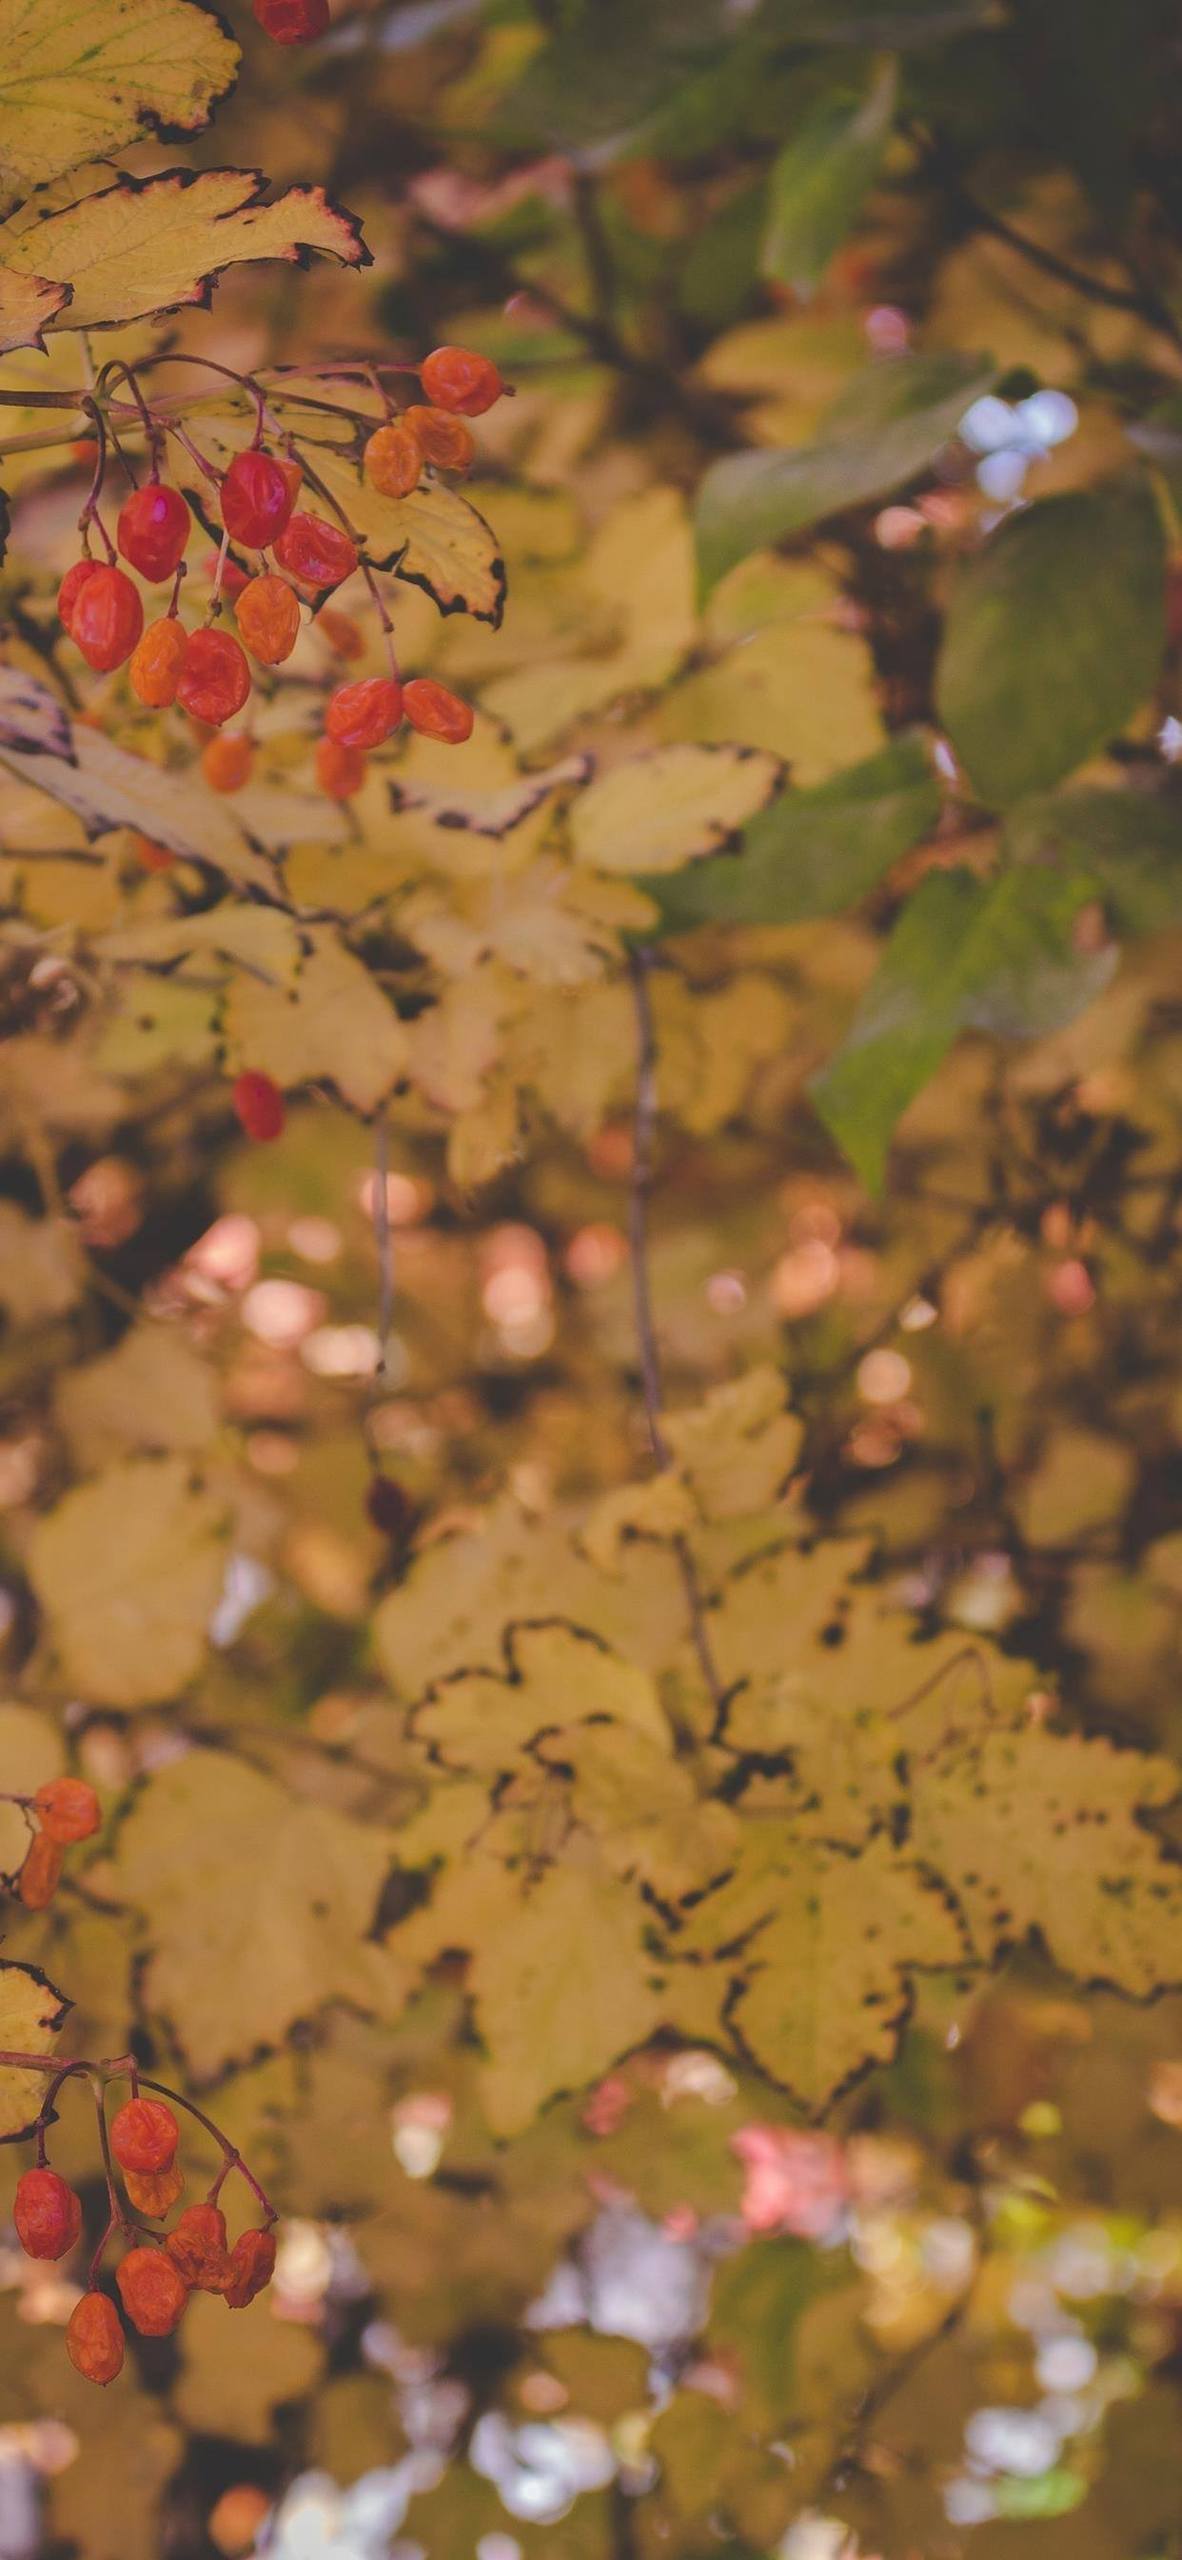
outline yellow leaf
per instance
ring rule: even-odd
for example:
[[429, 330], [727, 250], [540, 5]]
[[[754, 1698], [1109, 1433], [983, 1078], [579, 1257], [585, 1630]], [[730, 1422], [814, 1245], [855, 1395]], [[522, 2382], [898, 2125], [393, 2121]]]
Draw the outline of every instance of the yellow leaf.
[[79, 1368], [61, 1373], [56, 1392], [57, 1415], [80, 1468], [96, 1466], [114, 1450], [135, 1449], [165, 1451], [194, 1450], [207, 1446], [218, 1430], [218, 1407], [214, 1372], [179, 1330], [151, 1320], [132, 1326], [114, 1350]]
[[[67, 758], [72, 752], [70, 725], [64, 709], [53, 693], [22, 663], [0, 666], [0, 744]], [[6, 843], [13, 844], [12, 835], [6, 835]]]
[[265, 1071], [283, 1088], [323, 1077], [331, 1081], [344, 1099], [361, 1112], [371, 1112], [406, 1068], [410, 1048], [403, 1025], [370, 973], [331, 931], [319, 930], [311, 938], [310, 952], [290, 994], [241, 976], [232, 984], [222, 1025], [232, 1068]]
[[[0, 1958], [0, 2049], [47, 2055], [54, 2051], [54, 2040], [72, 2006], [37, 1967]], [[0, 2143], [27, 2139], [40, 2110], [47, 2082], [43, 2073], [0, 2068]]]
[[41, 347], [43, 331], [70, 302], [72, 289], [68, 283], [55, 282], [32, 274], [19, 274], [6, 267], [0, 267], [0, 355], [24, 348]]
[[675, 1901], [717, 1879], [734, 1861], [740, 1830], [739, 1818], [727, 1806], [699, 1797], [688, 1768], [643, 1731], [607, 1725], [589, 1724], [540, 1739], [537, 1757], [570, 1773], [572, 1801], [579, 1820], [593, 1833], [608, 1864], [620, 1875], [638, 1874], [663, 1897]]
[[0, 192], [8, 201], [84, 163], [165, 128], [178, 135], [198, 131], [208, 123], [213, 103], [231, 87], [241, 58], [237, 46], [212, 12], [180, 0], [88, 0], [83, 12], [70, 0], [0, 0]]
[[476, 1109], [483, 1099], [485, 1080], [499, 1055], [501, 1031], [509, 1010], [507, 997], [495, 974], [483, 971], [445, 988], [439, 1002], [420, 1015], [409, 1032], [409, 1073], [430, 1104], [449, 1113]]
[[495, 1178], [520, 1152], [520, 1126], [516, 1093], [511, 1084], [503, 1083], [457, 1117], [448, 1133], [447, 1160], [448, 1175], [462, 1193], [469, 1193]]
[[655, 725], [662, 739], [706, 743], [732, 741], [774, 750], [790, 769], [795, 784], [808, 787], [883, 747], [883, 733], [875, 702], [873, 668], [865, 640], [824, 620], [799, 616], [744, 635], [717, 660], [685, 676], [660, 704]]
[[181, 1459], [124, 1460], [70, 1493], [36, 1524], [29, 1548], [29, 1573], [48, 1622], [48, 1632], [67, 1677], [95, 1702], [133, 1709], [171, 1698], [195, 1675], [202, 1658], [208, 1621], [221, 1587], [225, 1535], [219, 1505], [209, 1493], [192, 1487], [189, 1469]]
[[258, 971], [278, 985], [290, 986], [297, 974], [303, 951], [294, 920], [280, 909], [228, 900], [194, 915], [153, 917], [99, 936], [93, 946], [98, 957], [117, 963], [167, 966], [196, 952], [203, 955], [208, 975], [208, 955], [212, 952]]
[[[45, 1716], [20, 1703], [0, 1703], [0, 1766], [5, 1794], [32, 1795], [43, 1781], [60, 1773], [64, 1753], [56, 1726]], [[15, 1805], [0, 1802], [0, 1874], [14, 1874], [22, 1863], [31, 1835], [26, 1815]]]
[[684, 501], [675, 491], [656, 486], [622, 502], [599, 528], [576, 583], [567, 572], [562, 587], [568, 611], [574, 585], [575, 622], [587, 632], [583, 655], [572, 656], [552, 646], [541, 663], [529, 665], [488, 685], [483, 692], [484, 708], [507, 723], [523, 753], [531, 754], [588, 714], [635, 695], [651, 692], [667, 682], [691, 647], [695, 628], [693, 549]]
[[688, 861], [724, 850], [772, 796], [783, 774], [779, 760], [766, 752], [739, 746], [697, 746], [685, 743], [631, 758], [594, 780], [576, 801], [570, 817], [570, 835], [576, 859], [600, 871], [652, 873], [675, 870]]
[[391, 804], [395, 811], [423, 811], [436, 826], [500, 840], [524, 823], [544, 801], [564, 786], [587, 781], [592, 769], [590, 757], [575, 754], [550, 767], [516, 777], [494, 791], [447, 787], [455, 767], [437, 767], [437, 778], [413, 778], [398, 771], [389, 784]]
[[708, 1393], [701, 1406], [667, 1416], [663, 1425], [667, 1440], [703, 1512], [710, 1518], [727, 1518], [760, 1512], [775, 1500], [795, 1465], [804, 1431], [800, 1420], [787, 1411], [783, 1379], [771, 1365], [763, 1365]]
[[80, 329], [106, 326], [208, 300], [213, 281], [228, 266], [267, 258], [306, 264], [311, 252], [327, 254], [350, 266], [369, 260], [354, 218], [334, 207], [319, 187], [291, 188], [267, 204], [265, 180], [254, 171], [173, 171], [139, 180], [125, 175], [77, 201], [35, 200], [0, 228], [0, 265], [74, 286], [67, 326]]
[[581, 1544], [594, 1563], [605, 1573], [617, 1573], [625, 1545], [636, 1536], [670, 1542], [694, 1527], [698, 1514], [691, 1494], [676, 1472], [668, 1469], [645, 1482], [618, 1487], [598, 1500], [581, 1533]]
[[670, 1735], [651, 1678], [575, 1627], [557, 1623], [507, 1628], [503, 1644], [509, 1667], [507, 1676], [465, 1671], [441, 1683], [414, 1712], [413, 1731], [445, 1765], [457, 1770], [493, 1773], [507, 1769], [541, 1732], [600, 1719], [638, 1730], [667, 1748]]
[[[125, 751], [90, 726], [67, 724], [68, 757], [51, 747], [43, 751], [0, 742], [0, 761], [20, 780], [34, 785], [76, 813], [92, 838], [125, 824], [180, 856], [241, 883], [274, 890], [274, 873], [265, 859], [251, 848], [224, 800], [190, 774], [165, 770]], [[0, 669], [0, 706], [12, 699], [13, 670]]]
[[157, 1772], [138, 1797], [120, 1832], [114, 1868], [115, 1890], [143, 1913], [150, 1950], [145, 1979], [147, 2004], [166, 2018], [192, 2070], [201, 2080], [282, 2040], [296, 2020], [309, 2018], [334, 1997], [373, 2007], [398, 1994], [397, 1967], [385, 1953], [366, 1942], [393, 1853], [393, 1835], [352, 1822], [327, 1806], [292, 1796], [273, 1780], [235, 1757], [197, 1749]]
[[[273, 2436], [273, 2411], [278, 2403], [304, 2399], [319, 2378], [325, 2350], [316, 2330], [303, 2321], [277, 2320], [267, 2294], [244, 2309], [228, 2315], [223, 2301], [211, 2295], [194, 2293], [187, 2308], [180, 2337], [181, 2369], [172, 2393], [172, 2404], [188, 2428], [199, 2435], [230, 2439], [236, 2443], [267, 2444]], [[225, 2199], [232, 2212], [235, 2200], [229, 2191]]]
[[85, 1262], [77, 1231], [60, 1218], [33, 1219], [12, 1202], [0, 1202], [0, 1304], [14, 1325], [45, 1323], [67, 1312], [82, 1295], [85, 1277]]

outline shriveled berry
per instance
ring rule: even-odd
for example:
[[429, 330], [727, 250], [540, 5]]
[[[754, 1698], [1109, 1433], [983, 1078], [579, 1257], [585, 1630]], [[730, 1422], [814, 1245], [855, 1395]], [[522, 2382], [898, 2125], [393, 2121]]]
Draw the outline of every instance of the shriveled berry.
[[138, 591], [124, 572], [116, 568], [100, 566], [81, 584], [72, 608], [69, 632], [89, 665], [97, 672], [109, 672], [123, 664], [135, 648], [143, 629], [143, 608]]
[[324, 737], [317, 744], [315, 756], [316, 779], [320, 788], [329, 799], [339, 802], [347, 801], [362, 788], [368, 767], [366, 754], [362, 749], [341, 744], [334, 738]]
[[121, 2168], [139, 2173], [159, 2173], [172, 2167], [179, 2143], [179, 2126], [173, 2111], [164, 2101], [151, 2097], [138, 2097], [127, 2100], [116, 2114], [111, 2125], [110, 2138], [112, 2153]]
[[116, 2267], [115, 2279], [126, 2316], [141, 2335], [152, 2337], [166, 2336], [175, 2329], [185, 2308], [189, 2289], [171, 2258], [161, 2246], [149, 2245], [131, 2249]]
[[317, 616], [316, 629], [336, 655], [348, 661], [359, 657], [365, 649], [364, 634], [356, 622], [348, 615], [336, 608], [325, 606]]
[[151, 872], [163, 871], [174, 867], [177, 858], [173, 852], [141, 834], [137, 834], [134, 840], [135, 857], [144, 869]]
[[273, 547], [275, 559], [291, 575], [307, 586], [321, 588], [336, 586], [354, 572], [359, 561], [356, 545], [342, 529], [309, 512], [296, 512]]
[[299, 599], [286, 580], [268, 572], [248, 582], [239, 595], [235, 609], [238, 631], [245, 646], [262, 665], [277, 665], [289, 658], [301, 632]]
[[404, 421], [406, 428], [413, 436], [424, 459], [438, 469], [463, 473], [470, 468], [476, 453], [475, 439], [462, 419], [439, 408], [415, 404], [406, 409]]
[[39, 1831], [30, 1844], [19, 1873], [17, 1888], [20, 1900], [26, 1909], [36, 1911], [48, 1907], [60, 1880], [64, 1861], [62, 1846], [45, 1831]]
[[72, 565], [66, 572], [60, 583], [57, 596], [57, 606], [58, 618], [68, 633], [71, 629], [73, 612], [82, 588], [100, 564], [91, 559], [82, 559]]
[[225, 2216], [217, 2205], [205, 2202], [186, 2207], [163, 2245], [187, 2286], [209, 2292], [223, 2292], [231, 2276]]
[[252, 0], [253, 13], [260, 27], [277, 43], [286, 46], [312, 42], [324, 34], [330, 23], [328, 0]]
[[414, 728], [423, 734], [447, 743], [462, 743], [470, 737], [474, 723], [474, 714], [471, 706], [433, 678], [415, 678], [403, 689], [403, 703], [406, 717]]
[[150, 583], [160, 583], [173, 576], [183, 557], [189, 537], [191, 521], [187, 505], [179, 490], [152, 480], [129, 495], [119, 512], [116, 529], [117, 547], [124, 558]]
[[132, 655], [129, 668], [129, 679], [133, 692], [145, 706], [156, 709], [170, 706], [175, 700], [177, 685], [186, 654], [187, 635], [178, 618], [170, 616], [147, 625]]
[[43, 1830], [57, 1843], [67, 1845], [82, 1841], [94, 1835], [102, 1824], [98, 1795], [88, 1782], [74, 1777], [62, 1776], [46, 1781], [36, 1790], [33, 1801]]
[[167, 2169], [155, 2172], [138, 2172], [124, 2168], [123, 2175], [128, 2198], [136, 2212], [150, 2219], [163, 2219], [184, 2190], [185, 2178], [179, 2166], [175, 2163]]
[[82, 2211], [79, 2197], [56, 2172], [44, 2166], [26, 2170], [17, 2182], [12, 2216], [21, 2246], [30, 2258], [57, 2261], [76, 2245], [81, 2231]]
[[377, 428], [365, 444], [363, 459], [365, 473], [370, 484], [381, 494], [397, 500], [408, 496], [418, 484], [421, 474], [423, 455], [415, 435], [404, 423], [392, 422]]
[[200, 761], [204, 778], [211, 788], [223, 794], [232, 794], [242, 789], [250, 778], [254, 757], [254, 741], [243, 735], [218, 735], [209, 740], [203, 750]]
[[67, 2353], [76, 2370], [85, 2378], [104, 2386], [116, 2378], [124, 2363], [124, 2335], [115, 2305], [104, 2293], [92, 2291], [83, 2295], [70, 2315], [65, 2335]]
[[234, 1080], [231, 1096], [233, 1109], [246, 1135], [257, 1141], [268, 1142], [279, 1138], [285, 1125], [286, 1109], [282, 1092], [269, 1075], [261, 1071], [245, 1070]]
[[420, 368], [420, 379], [427, 399], [437, 407], [468, 416], [482, 415], [502, 396], [505, 386], [496, 365], [487, 357], [465, 348], [445, 344], [431, 353]]
[[325, 722], [327, 736], [340, 745], [365, 749], [377, 747], [394, 732], [402, 717], [402, 687], [392, 676], [362, 679], [338, 688], [329, 699]]
[[246, 659], [238, 641], [227, 632], [212, 627], [199, 629], [189, 635], [185, 658], [177, 684], [176, 701], [191, 716], [209, 726], [219, 726], [243, 707], [250, 693], [251, 678]]
[[[248, 573], [227, 554], [221, 565], [220, 594], [232, 603], [249, 583]], [[221, 556], [220, 551], [211, 551], [204, 556], [201, 566], [204, 573], [211, 581], [217, 581], [219, 563]]]
[[230, 2253], [230, 2275], [225, 2290], [225, 2298], [230, 2309], [246, 2307], [270, 2282], [276, 2264], [276, 2244], [272, 2231], [257, 2229], [242, 2233]]
[[291, 515], [295, 494], [288, 474], [275, 458], [254, 447], [233, 457], [224, 475], [221, 488], [221, 516], [229, 537], [251, 549], [268, 548], [283, 531]]

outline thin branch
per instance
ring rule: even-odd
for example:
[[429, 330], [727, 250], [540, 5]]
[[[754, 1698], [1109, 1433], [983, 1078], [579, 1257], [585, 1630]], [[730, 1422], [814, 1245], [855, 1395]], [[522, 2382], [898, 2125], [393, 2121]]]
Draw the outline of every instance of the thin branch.
[[393, 1244], [389, 1213], [389, 1127], [385, 1106], [378, 1109], [375, 1121], [375, 1155], [372, 1204], [372, 1221], [379, 1276], [378, 1307], [378, 1332], [379, 1348], [376, 1377], [383, 1380], [387, 1373], [389, 1343], [393, 1319], [394, 1289]]

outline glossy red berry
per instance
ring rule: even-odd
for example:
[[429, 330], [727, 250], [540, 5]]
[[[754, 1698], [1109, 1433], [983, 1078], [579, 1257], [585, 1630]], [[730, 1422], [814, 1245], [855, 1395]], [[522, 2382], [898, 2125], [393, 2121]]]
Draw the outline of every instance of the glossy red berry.
[[238, 631], [245, 646], [260, 664], [271, 665], [283, 663], [291, 654], [298, 640], [301, 624], [299, 600], [291, 586], [282, 577], [269, 573], [248, 582], [238, 596], [235, 609]]
[[358, 563], [358, 550], [344, 530], [309, 512], [296, 512], [273, 547], [275, 558], [281, 567], [303, 584], [316, 588], [336, 586], [353, 573]]
[[469, 349], [446, 345], [432, 351], [420, 369], [420, 379], [427, 399], [437, 407], [469, 416], [480, 415], [489, 409], [503, 393], [505, 386], [497, 368], [490, 359]]
[[66, 2349], [72, 2364], [83, 2377], [104, 2386], [116, 2378], [124, 2363], [124, 2335], [115, 2304], [104, 2294], [94, 2291], [85, 2294], [75, 2306], [66, 2328]]
[[228, 796], [241, 790], [249, 780], [254, 760], [254, 741], [243, 735], [216, 735], [207, 742], [200, 759], [203, 776], [211, 788]]
[[463, 473], [467, 471], [475, 458], [476, 446], [471, 431], [461, 417], [449, 414], [440, 408], [416, 404], [406, 409], [404, 423], [407, 431], [412, 434], [423, 458], [438, 469]]
[[175, 697], [179, 706], [207, 726], [218, 727], [243, 707], [250, 693], [250, 671], [241, 646], [230, 633], [211, 627], [197, 630], [189, 635], [184, 663], [179, 676]]
[[275, 458], [255, 447], [237, 454], [226, 469], [221, 486], [221, 518], [230, 538], [253, 550], [269, 547], [287, 526], [296, 496], [289, 475]]
[[119, 512], [116, 530], [117, 547], [124, 558], [150, 583], [160, 583], [173, 576], [182, 559], [189, 539], [191, 521], [187, 504], [178, 490], [158, 481], [151, 481], [129, 495]]
[[253, 12], [257, 22], [274, 41], [285, 46], [312, 42], [324, 34], [330, 23], [328, 0], [252, 0]]
[[363, 463], [366, 478], [380, 494], [398, 500], [410, 495], [418, 484], [421, 475], [423, 454], [415, 435], [403, 422], [390, 422], [378, 428], [370, 436], [364, 448]]
[[276, 2263], [276, 2244], [272, 2231], [255, 2229], [242, 2233], [230, 2253], [230, 2274], [225, 2289], [225, 2298], [230, 2309], [246, 2307], [270, 2282]]
[[80, 586], [72, 608], [69, 632], [89, 665], [97, 672], [110, 672], [125, 662], [133, 651], [143, 631], [143, 608], [138, 591], [123, 571], [113, 567], [100, 566]]
[[210, 2292], [223, 2292], [231, 2275], [225, 2217], [219, 2206], [209, 2202], [188, 2206], [163, 2244], [187, 2287]]
[[392, 734], [402, 718], [402, 687], [393, 677], [373, 677], [359, 680], [338, 688], [331, 696], [327, 707], [325, 724], [328, 737], [339, 745], [364, 749], [376, 748]]
[[131, 2249], [116, 2267], [115, 2279], [126, 2316], [141, 2335], [152, 2337], [166, 2336], [175, 2329], [185, 2308], [189, 2289], [169, 2254], [160, 2246], [150, 2245]]
[[233, 1109], [246, 1135], [257, 1141], [268, 1142], [279, 1138], [285, 1125], [286, 1110], [282, 1091], [265, 1072], [245, 1070], [234, 1080], [231, 1096]]
[[433, 678], [415, 678], [403, 689], [403, 703], [406, 717], [414, 728], [423, 734], [447, 743], [464, 743], [470, 736], [475, 722], [472, 707]]
[[81, 559], [69, 568], [60, 582], [57, 598], [57, 609], [59, 620], [68, 633], [71, 629], [73, 611], [82, 588], [100, 564], [91, 559]]
[[93, 1787], [81, 1779], [64, 1776], [45, 1781], [36, 1791], [33, 1801], [42, 1827], [52, 1840], [65, 1845], [80, 1842], [94, 1835], [100, 1827], [101, 1813], [98, 1797]]
[[362, 749], [340, 744], [334, 738], [326, 737], [318, 741], [315, 757], [316, 778], [320, 788], [329, 799], [340, 802], [347, 801], [361, 789], [368, 768], [366, 755]]
[[111, 2125], [110, 2142], [113, 2156], [122, 2168], [141, 2174], [157, 2173], [170, 2169], [175, 2158], [179, 2141], [179, 2125], [171, 2108], [164, 2101], [150, 2097], [138, 2097], [126, 2101], [116, 2114]]
[[45, 1909], [52, 1899], [60, 1880], [64, 1861], [62, 1846], [45, 1831], [39, 1831], [29, 1845], [17, 1881], [17, 1891], [24, 1908], [33, 1911]]
[[36, 2167], [25, 2171], [17, 2182], [13, 2208], [13, 2221], [24, 2252], [33, 2259], [57, 2261], [76, 2245], [81, 2232], [82, 2212], [79, 2197], [57, 2173], [46, 2167]]
[[147, 707], [155, 709], [167, 707], [173, 703], [187, 648], [187, 634], [177, 617], [166, 617], [148, 625], [133, 652], [129, 667], [129, 681], [137, 699]]

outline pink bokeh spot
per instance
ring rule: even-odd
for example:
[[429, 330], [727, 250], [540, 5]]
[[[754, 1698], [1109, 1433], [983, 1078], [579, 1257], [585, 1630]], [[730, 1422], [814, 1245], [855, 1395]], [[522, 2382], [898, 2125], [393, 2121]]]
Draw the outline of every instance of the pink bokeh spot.
[[745, 2177], [740, 2209], [746, 2227], [751, 2234], [786, 2233], [803, 2239], [824, 2240], [833, 2235], [843, 2222], [851, 2188], [841, 2145], [829, 2135], [752, 2123], [733, 2134], [729, 2146], [744, 2168]]

